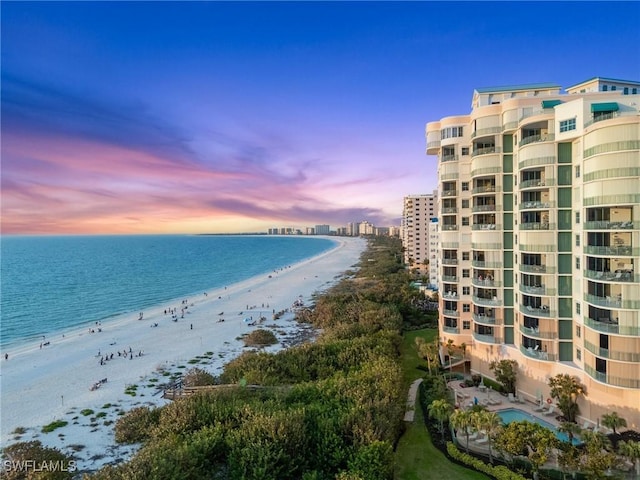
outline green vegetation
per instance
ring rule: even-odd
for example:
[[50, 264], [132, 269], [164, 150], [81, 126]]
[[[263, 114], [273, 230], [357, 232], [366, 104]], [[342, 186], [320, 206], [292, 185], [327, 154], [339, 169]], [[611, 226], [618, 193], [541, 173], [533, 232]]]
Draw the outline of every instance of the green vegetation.
[[90, 409], [84, 409], [80, 411], [81, 415], [88, 416], [93, 414], [94, 412], [94, 410]]
[[258, 329], [251, 332], [243, 338], [243, 340], [246, 346], [265, 346], [272, 345], [278, 343], [278, 341], [274, 333], [268, 330]]
[[61, 420], [56, 420], [56, 421], [50, 423], [50, 424], [46, 425], [41, 429], [42, 433], [49, 433], [59, 428], [66, 426], [69, 422]]
[[135, 385], [128, 385], [125, 389], [124, 393], [131, 396], [135, 397], [137, 394], [137, 390], [138, 386], [134, 384]]
[[30, 462], [36, 465], [59, 465], [60, 468], [56, 471], [36, 472], [25, 472], [18, 468], [5, 470], [5, 463], [0, 471], [2, 479], [13, 480], [39, 478], [50, 480], [67, 480], [73, 478], [75, 467], [75, 462], [72, 457], [64, 454], [58, 449], [43, 446], [40, 441], [31, 441], [29, 442], [21, 442], [5, 447], [2, 452], [4, 461], [10, 464], [24, 464], [24, 462]]
[[199, 386], [204, 386], [211, 385], [215, 384], [215, 380], [214, 376], [204, 370], [197, 368], [193, 368], [188, 370], [183, 378], [183, 382], [184, 386], [192, 387]]
[[516, 382], [518, 369], [518, 365], [516, 361], [503, 359], [498, 361], [491, 361], [489, 368], [494, 372], [496, 380], [500, 383], [502, 387], [501, 391], [505, 393], [516, 393]]
[[566, 420], [570, 422], [575, 422], [577, 414], [579, 413], [578, 398], [585, 393], [585, 387], [578, 378], [567, 374], [559, 374], [549, 379], [548, 383], [551, 389], [550, 394], [552, 398], [556, 399], [558, 406]]

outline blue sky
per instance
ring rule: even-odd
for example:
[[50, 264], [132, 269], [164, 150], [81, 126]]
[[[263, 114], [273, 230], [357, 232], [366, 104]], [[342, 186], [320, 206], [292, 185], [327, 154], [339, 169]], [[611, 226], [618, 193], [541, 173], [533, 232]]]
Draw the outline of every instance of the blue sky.
[[640, 3], [636, 2], [354, 2], [2, 2], [2, 232], [7, 233], [162, 233], [261, 231], [271, 226], [300, 226], [328, 223], [334, 227], [366, 219], [378, 225], [398, 224], [404, 195], [430, 192], [437, 187], [435, 159], [425, 155], [424, 123], [450, 115], [468, 113], [474, 87], [553, 81], [566, 87], [595, 76], [640, 80]]

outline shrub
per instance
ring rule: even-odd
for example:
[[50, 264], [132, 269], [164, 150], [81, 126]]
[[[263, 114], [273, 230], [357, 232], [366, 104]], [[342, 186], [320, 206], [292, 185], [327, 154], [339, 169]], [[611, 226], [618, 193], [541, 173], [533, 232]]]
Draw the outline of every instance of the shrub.
[[274, 333], [270, 331], [262, 329], [258, 329], [250, 333], [243, 339], [246, 346], [266, 346], [275, 344], [278, 342], [276, 337]]
[[192, 368], [186, 372], [183, 378], [183, 384], [189, 387], [200, 386], [213, 385], [215, 384], [215, 380], [214, 376], [204, 370], [197, 368]]
[[127, 414], [117, 420], [115, 427], [115, 442], [127, 444], [141, 442], [150, 437], [152, 428], [159, 423], [160, 413], [160, 409], [150, 409], [147, 407], [136, 407], [128, 412]]
[[63, 427], [67, 425], [69, 423], [66, 421], [61, 420], [57, 420], [45, 426], [42, 429], [42, 433], [49, 433], [55, 430], [55, 429]]
[[478, 459], [464, 452], [460, 452], [456, 446], [451, 442], [447, 442], [447, 452], [450, 457], [476, 470], [484, 473], [498, 480], [526, 480], [526, 478], [519, 474], [511, 471], [506, 466], [495, 466], [489, 465]]
[[88, 416], [93, 414], [94, 412], [94, 410], [90, 409], [82, 409], [80, 413], [85, 416]]
[[[58, 449], [43, 446], [40, 441], [31, 441], [29, 442], [21, 442], [8, 446], [3, 450], [2, 457], [4, 461], [0, 476], [5, 479], [10, 480], [28, 478], [45, 478], [53, 480], [64, 480], [72, 478], [76, 468], [76, 464], [72, 457], [64, 454]], [[6, 462], [12, 463], [31, 462], [36, 465], [52, 464], [60, 462], [60, 469], [57, 471], [43, 472], [39, 473], [27, 472], [18, 468], [11, 470], [5, 470], [6, 466]]]

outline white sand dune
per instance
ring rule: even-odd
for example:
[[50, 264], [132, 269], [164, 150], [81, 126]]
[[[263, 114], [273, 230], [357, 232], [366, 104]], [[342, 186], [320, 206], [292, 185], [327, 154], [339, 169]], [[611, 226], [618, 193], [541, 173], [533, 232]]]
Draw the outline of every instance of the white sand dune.
[[[243, 319], [265, 316], [268, 320], [259, 327], [273, 328], [281, 341], [274, 349], [282, 348], [287, 336], [294, 334], [298, 327], [290, 313], [273, 322], [272, 312], [289, 309], [298, 298], [308, 304], [313, 294], [329, 287], [347, 270], [357, 262], [366, 245], [365, 240], [357, 238], [339, 238], [335, 248], [306, 261], [226, 287], [175, 300], [144, 311], [143, 319], [139, 321], [137, 312], [122, 316], [106, 323], [77, 331], [45, 339], [50, 345], [35, 344], [7, 350], [9, 360], [2, 358], [0, 428], [2, 447], [17, 441], [37, 440], [77, 456], [79, 469], [95, 469], [104, 464], [128, 457], [134, 447], [116, 445], [113, 436], [113, 424], [122, 413], [137, 405], [161, 405], [165, 403], [156, 385], [167, 382], [169, 373], [183, 372], [199, 361], [198, 366], [214, 374], [220, 373], [223, 365], [240, 354], [244, 348], [239, 336], [260, 326], [251, 326]], [[47, 433], [41, 433], [42, 426], [56, 420], [68, 421], [68, 425]], [[127, 386], [136, 385], [135, 396], [124, 393]], [[164, 311], [169, 309], [177, 309], [177, 321]], [[91, 391], [92, 385], [106, 377], [106, 383]], [[113, 358], [100, 364], [100, 359], [112, 354]], [[13, 433], [20, 427], [26, 431], [21, 434]]]

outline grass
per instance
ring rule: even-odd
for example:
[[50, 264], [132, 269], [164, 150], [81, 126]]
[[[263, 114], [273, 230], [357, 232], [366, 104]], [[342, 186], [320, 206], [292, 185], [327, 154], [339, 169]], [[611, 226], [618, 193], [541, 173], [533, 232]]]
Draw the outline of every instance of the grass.
[[63, 427], [67, 425], [68, 421], [58, 420], [44, 426], [41, 431], [43, 432], [41, 433], [49, 433], [55, 430], [55, 429]]
[[[394, 480], [441, 480], [445, 479], [468, 480], [489, 480], [487, 476], [479, 472], [465, 468], [449, 461], [447, 457], [433, 445], [429, 433], [424, 425], [423, 414], [418, 405], [415, 411], [415, 419], [413, 423], [408, 423], [406, 431], [399, 441], [395, 455], [395, 465]], [[418, 357], [414, 338], [421, 336], [431, 342], [437, 335], [437, 329], [425, 329], [404, 333], [401, 357], [403, 372], [403, 379], [407, 387], [415, 380], [423, 376], [424, 371], [417, 367], [422, 366], [426, 363]]]

